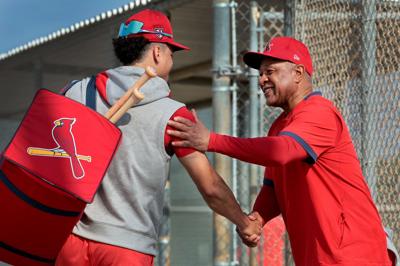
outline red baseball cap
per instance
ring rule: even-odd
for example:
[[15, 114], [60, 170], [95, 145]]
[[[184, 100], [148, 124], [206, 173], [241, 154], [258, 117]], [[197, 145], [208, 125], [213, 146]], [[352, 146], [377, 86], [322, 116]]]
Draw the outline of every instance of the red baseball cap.
[[272, 39], [266, 47], [263, 53], [255, 52], [249, 52], [245, 53], [243, 59], [246, 64], [252, 68], [259, 69], [261, 64], [262, 60], [266, 58], [273, 58], [291, 62], [295, 64], [300, 64], [304, 66], [307, 73], [311, 76], [313, 71], [312, 60], [310, 54], [306, 45], [299, 41], [293, 38], [289, 37], [277, 37]]
[[166, 15], [159, 11], [149, 9], [145, 9], [135, 14], [128, 18], [125, 22], [121, 24], [119, 32], [118, 37], [126, 37], [141, 36], [152, 42], [165, 43], [171, 46], [175, 51], [180, 50], [189, 50], [190, 48], [176, 42], [174, 42], [172, 28], [169, 20]]

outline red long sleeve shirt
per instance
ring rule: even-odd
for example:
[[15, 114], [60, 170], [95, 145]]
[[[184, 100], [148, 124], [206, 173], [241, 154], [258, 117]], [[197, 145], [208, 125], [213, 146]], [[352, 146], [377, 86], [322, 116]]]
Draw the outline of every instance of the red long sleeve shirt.
[[283, 165], [293, 160], [297, 160], [306, 159], [308, 155], [302, 147], [292, 138], [288, 136], [265, 137], [251, 138], [240, 138], [224, 135], [220, 135], [212, 132], [210, 135], [210, 139], [208, 149], [210, 151], [221, 153], [235, 158], [244, 161], [264, 166], [273, 165]]

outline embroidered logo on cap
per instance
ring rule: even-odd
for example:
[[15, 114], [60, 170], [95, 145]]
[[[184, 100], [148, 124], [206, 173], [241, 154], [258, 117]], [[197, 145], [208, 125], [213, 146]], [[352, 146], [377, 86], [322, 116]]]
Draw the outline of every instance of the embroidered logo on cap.
[[164, 33], [164, 29], [160, 27], [156, 28], [154, 28], [155, 33], [156, 32], [159, 32], [160, 34], [155, 35], [158, 37], [156, 38], [162, 39], [164, 35], [162, 33]]
[[294, 54], [293, 59], [299, 61], [300, 61], [300, 57], [296, 54]]
[[271, 51], [271, 50], [274, 45], [273, 43], [269, 43], [268, 46], [269, 47], [265, 50], [268, 52]]

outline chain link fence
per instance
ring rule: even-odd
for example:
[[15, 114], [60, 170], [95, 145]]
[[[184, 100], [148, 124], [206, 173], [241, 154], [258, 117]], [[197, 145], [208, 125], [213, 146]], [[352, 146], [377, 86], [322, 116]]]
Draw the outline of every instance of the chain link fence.
[[[236, 33], [232, 38], [233, 53], [238, 65], [232, 68], [232, 100], [233, 134], [242, 137], [265, 135], [272, 123], [280, 113], [281, 109], [266, 107], [264, 97], [252, 87], [258, 75], [243, 64], [242, 57], [246, 50], [255, 50], [262, 51], [270, 39], [276, 36], [289, 35], [301, 40], [309, 47], [313, 60], [314, 70], [313, 79], [314, 89], [322, 92], [325, 97], [333, 101], [342, 114], [348, 126], [363, 169], [364, 174], [385, 226], [391, 229], [395, 246], [400, 250], [400, 182], [399, 178], [400, 162], [400, 48], [400, 1], [379, 0], [344, 0], [326, 1], [318, 0], [254, 1], [238, 0], [231, 2], [234, 9]], [[278, 217], [265, 226], [261, 244], [256, 249], [250, 249], [243, 245], [234, 230], [225, 230], [223, 235], [215, 240], [217, 245], [225, 247], [230, 255], [230, 265], [275, 265], [294, 265], [289, 242], [282, 218]], [[238, 161], [233, 164], [232, 172], [234, 176], [232, 186], [244, 211], [249, 212], [262, 183], [263, 175], [262, 168]], [[163, 255], [157, 261], [158, 265], [169, 265], [168, 249], [169, 231], [167, 222], [160, 245]]]
[[[245, 51], [257, 49], [258, 51], [262, 51], [269, 38], [277, 36], [283, 35], [283, 5], [273, 6], [267, 4], [266, 1], [246, 1], [236, 1], [237, 5], [236, 14], [237, 30], [237, 48], [239, 57], [238, 62], [241, 69], [241, 73], [237, 79], [238, 93], [237, 130], [238, 136], [243, 137], [264, 135], [272, 122], [281, 112], [279, 109], [274, 109], [266, 107], [263, 95], [262, 97], [257, 87], [258, 72], [252, 72], [243, 63], [242, 57]], [[242, 244], [238, 246], [237, 259], [240, 265], [284, 265], [285, 257], [285, 229], [282, 218], [278, 217], [267, 224], [264, 228], [263, 235], [261, 243], [258, 247], [251, 250]], [[250, 211], [255, 198], [262, 184], [263, 174], [262, 168], [250, 169], [254, 166], [244, 163], [238, 163], [238, 200], [245, 211]], [[255, 79], [256, 91], [256, 101], [251, 100], [251, 95], [250, 86], [255, 86], [251, 82], [251, 78]], [[251, 120], [256, 118], [257, 122], [256, 128], [251, 129]], [[251, 115], [251, 108], [256, 108], [256, 113]], [[251, 21], [253, 18], [253, 25]]]
[[400, 182], [399, 178], [400, 168], [399, 154], [400, 150], [400, 110], [399, 106], [400, 96], [400, 49], [400, 1], [370, 1], [296, 1], [295, 10], [295, 37], [305, 42], [308, 46], [312, 55], [315, 68], [315, 74], [313, 78], [314, 87], [322, 92], [324, 96], [332, 100], [340, 110], [349, 128], [367, 181], [385, 226], [391, 228], [396, 247], [400, 249]]
[[[237, 136], [241, 137], [250, 135], [250, 102], [248, 86], [249, 82], [246, 73], [242, 72], [236, 79], [235, 81], [237, 85], [237, 116], [232, 118], [237, 120], [236, 126], [233, 130]], [[250, 29], [249, 17], [250, 11], [249, 4], [245, 1], [238, 1], [236, 9], [237, 44], [237, 50], [240, 58], [248, 45]], [[242, 207], [243, 211], [247, 212], [251, 211], [251, 200], [250, 196], [251, 185], [249, 177], [250, 171], [249, 164], [239, 161], [237, 165], [237, 186], [238, 188], [236, 192], [237, 198]], [[236, 260], [240, 265], [245, 265], [248, 263], [250, 255], [250, 250], [243, 244], [238, 236], [236, 236], [236, 240], [239, 244], [237, 245]], [[238, 62], [240, 69], [244, 70], [243, 62], [239, 58]]]
[[[310, 50], [313, 60], [314, 70], [313, 79], [314, 89], [322, 91], [323, 95], [334, 102], [343, 115], [349, 128], [368, 184], [385, 226], [391, 229], [396, 247], [400, 249], [400, 182], [399, 178], [400, 162], [399, 156], [400, 148], [400, 86], [399, 82], [400, 78], [400, 1], [346, 0], [328, 1], [308, 0], [266, 1], [243, 1], [237, 1], [236, 16], [238, 61], [241, 71], [235, 78], [237, 86], [237, 121], [235, 130], [238, 136], [250, 136], [255, 133], [251, 128], [252, 119], [258, 119], [258, 135], [265, 135], [271, 124], [280, 113], [279, 109], [266, 107], [264, 97], [257, 96], [257, 102], [251, 101], [251, 71], [243, 65], [241, 58], [245, 50], [254, 50], [254, 40], [250, 34], [256, 29], [256, 49], [261, 51], [272, 37], [281, 36], [286, 32], [306, 43]], [[262, 242], [258, 249], [251, 251], [244, 245], [239, 244], [235, 255], [240, 265], [294, 265], [282, 218], [279, 217], [267, 224]], [[250, 181], [251, 165], [239, 162], [237, 166], [238, 200], [246, 211], [251, 210], [252, 201], [260, 186], [263, 172], [258, 172], [258, 188]], [[251, 116], [251, 108], [256, 103], [259, 117]], [[284, 21], [285, 8], [289, 7], [290, 21]], [[251, 28], [252, 24], [251, 18], [256, 19], [255, 28]]]

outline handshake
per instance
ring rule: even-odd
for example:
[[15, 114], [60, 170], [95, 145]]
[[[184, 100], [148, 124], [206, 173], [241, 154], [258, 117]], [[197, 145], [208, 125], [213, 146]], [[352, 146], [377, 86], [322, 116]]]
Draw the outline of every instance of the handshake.
[[248, 224], [243, 228], [236, 227], [236, 231], [240, 237], [243, 243], [249, 247], [256, 247], [261, 237], [262, 229], [264, 223], [263, 219], [258, 212], [254, 211], [248, 215], [247, 216], [248, 220]]

